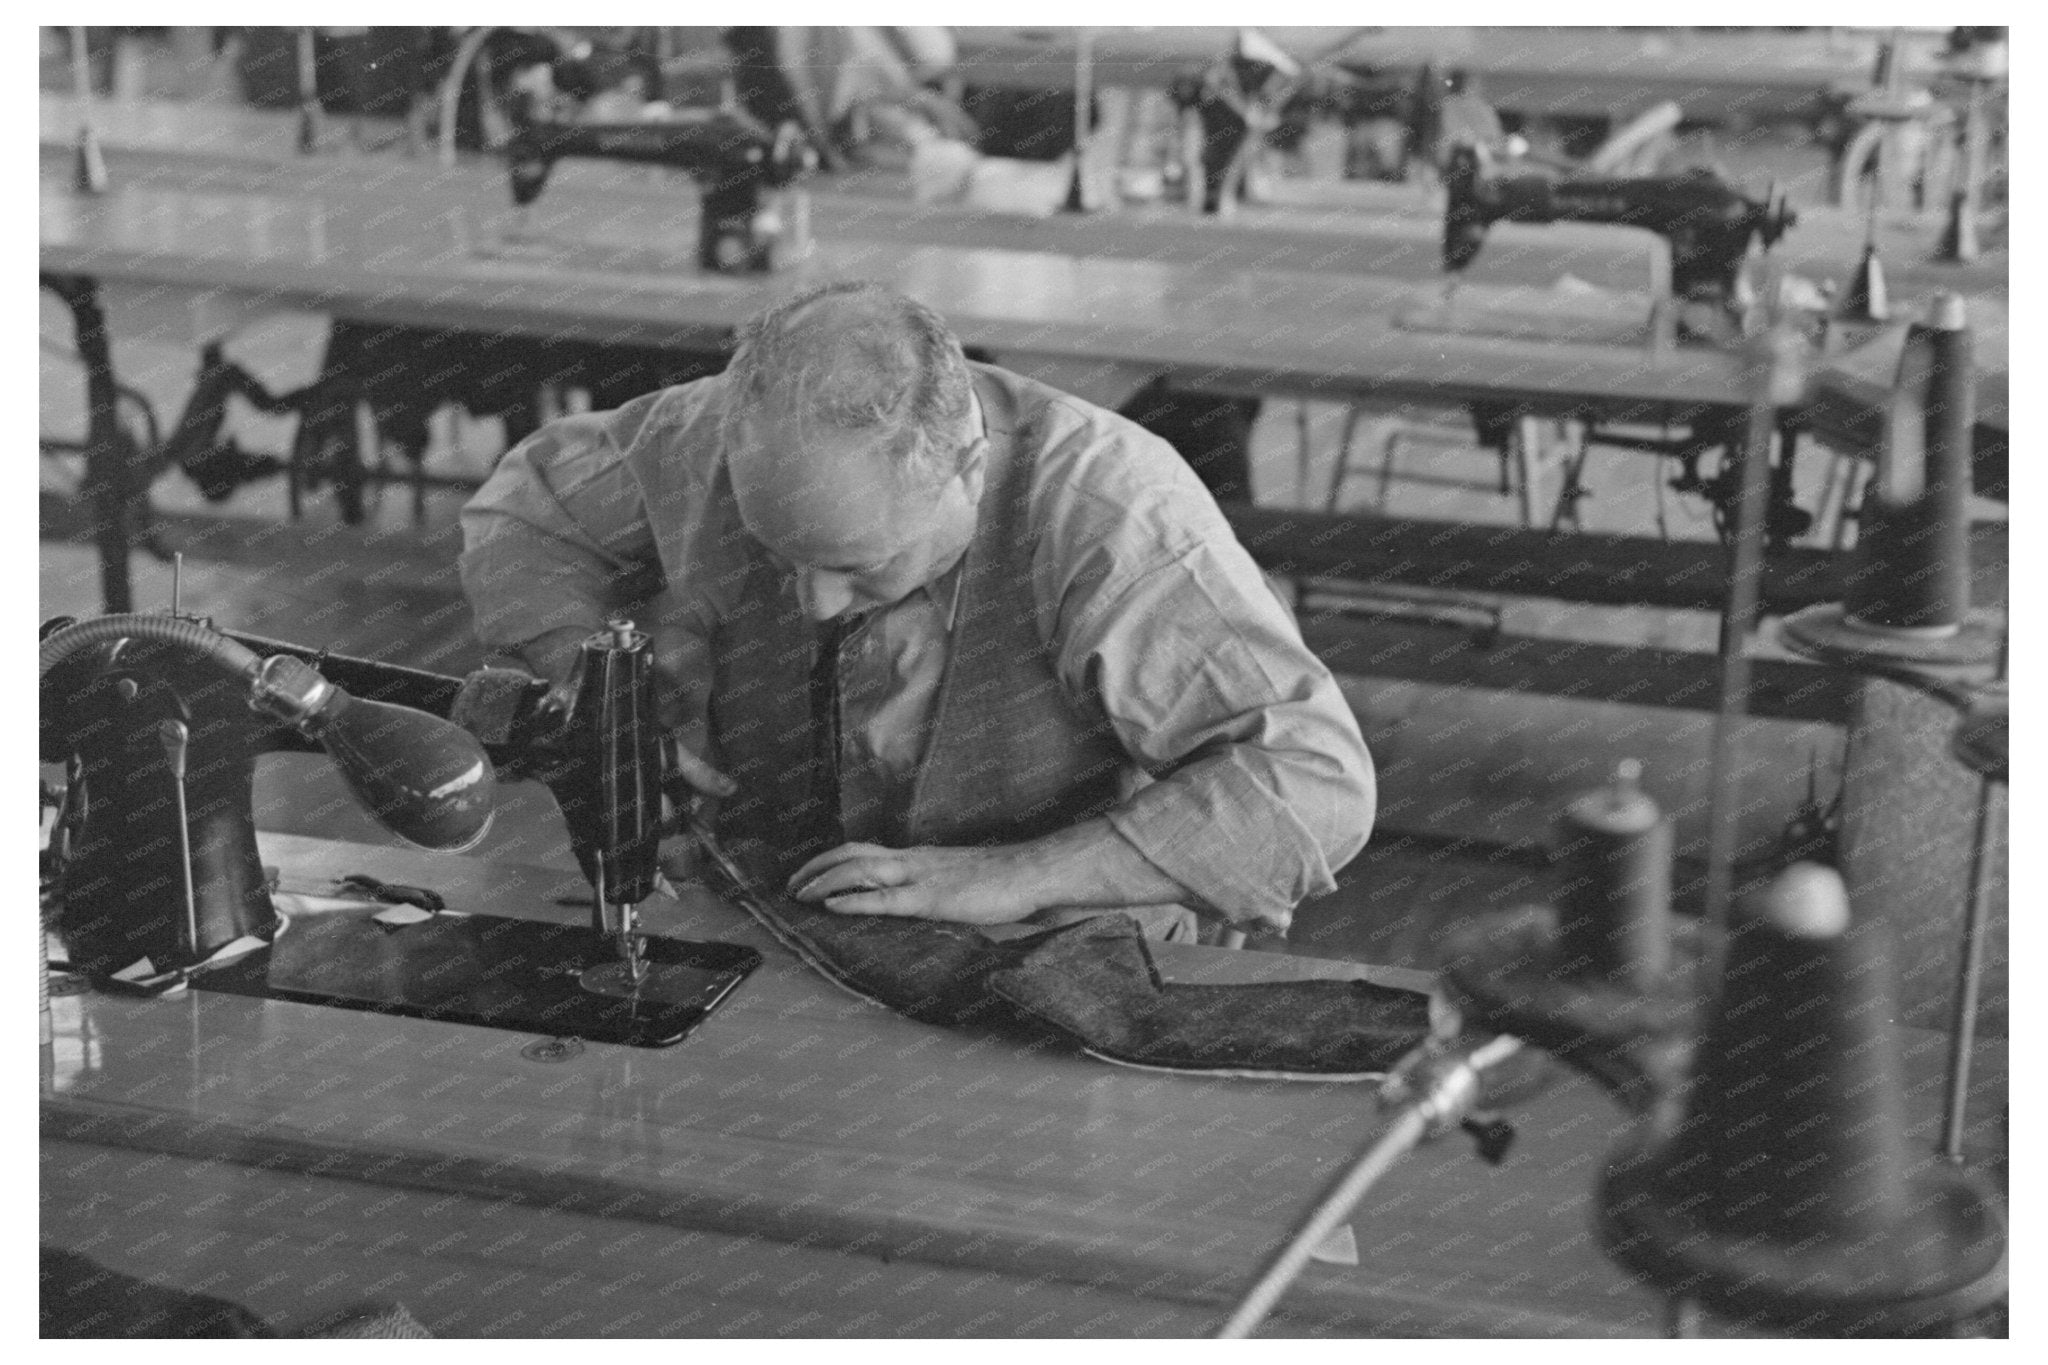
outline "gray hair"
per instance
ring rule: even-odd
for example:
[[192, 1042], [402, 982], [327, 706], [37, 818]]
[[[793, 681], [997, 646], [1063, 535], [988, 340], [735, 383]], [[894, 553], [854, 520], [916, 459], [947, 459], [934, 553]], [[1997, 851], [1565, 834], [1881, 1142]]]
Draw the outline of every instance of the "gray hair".
[[724, 420], [729, 440], [738, 425], [768, 410], [844, 433], [869, 434], [883, 449], [907, 484], [937, 487], [958, 472], [969, 444], [961, 435], [971, 409], [971, 380], [959, 342], [935, 311], [885, 286], [867, 282], [838, 282], [809, 289], [751, 319], [739, 330], [737, 350], [725, 373], [729, 400]]

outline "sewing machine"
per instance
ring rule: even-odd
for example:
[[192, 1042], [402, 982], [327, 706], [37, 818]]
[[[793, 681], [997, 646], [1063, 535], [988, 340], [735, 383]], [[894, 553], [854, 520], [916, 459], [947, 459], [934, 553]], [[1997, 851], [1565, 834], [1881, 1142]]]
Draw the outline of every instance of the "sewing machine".
[[817, 154], [792, 124], [775, 133], [740, 112], [685, 111], [660, 121], [620, 123], [568, 123], [548, 121], [523, 111], [506, 150], [513, 203], [522, 211], [540, 198], [557, 160], [566, 157], [589, 157], [673, 167], [686, 171], [699, 183], [702, 199], [696, 259], [703, 270], [721, 272], [763, 272], [799, 258], [809, 250], [808, 212], [798, 192], [781, 193], [817, 166]]
[[[639, 932], [634, 908], [656, 891], [665, 797], [681, 812], [685, 797], [657, 721], [649, 637], [620, 620], [585, 640], [571, 686], [558, 690], [521, 671], [484, 667], [461, 679], [230, 633], [177, 614], [52, 621], [43, 628], [41, 753], [69, 769], [44, 869], [70, 968], [103, 988], [153, 993], [190, 986], [651, 1047], [677, 1042], [760, 961], [752, 948], [651, 938]], [[257, 856], [251, 799], [255, 757], [262, 753], [313, 749], [333, 756], [359, 801], [396, 835], [431, 852], [463, 852], [485, 837], [499, 773], [546, 782], [566, 819], [572, 849], [594, 893], [588, 929], [515, 922], [444, 904], [432, 893], [361, 878], [355, 890], [392, 905], [373, 914], [305, 913], [287, 928]]]
[[1645, 228], [1668, 239], [1672, 252], [1671, 291], [1676, 298], [1732, 306], [1737, 299], [1740, 270], [1754, 240], [1769, 249], [1796, 223], [1796, 215], [1775, 191], [1762, 202], [1748, 198], [1712, 171], [1697, 168], [1678, 175], [1631, 178], [1562, 178], [1538, 174], [1499, 176], [1485, 174], [1477, 150], [1466, 145], [1453, 150], [1445, 176], [1447, 195], [1443, 240], [1444, 270], [1459, 272], [1476, 257], [1493, 222], [1542, 223], [1569, 221], [1616, 224]]

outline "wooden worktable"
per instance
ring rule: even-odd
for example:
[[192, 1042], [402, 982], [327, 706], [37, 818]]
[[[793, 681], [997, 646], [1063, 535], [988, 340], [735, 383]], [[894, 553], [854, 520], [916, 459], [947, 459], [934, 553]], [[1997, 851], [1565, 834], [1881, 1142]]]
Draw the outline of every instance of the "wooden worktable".
[[[649, 902], [653, 931], [759, 945], [768, 960], [694, 1035], [670, 1050], [593, 1046], [559, 1065], [525, 1061], [519, 1034], [201, 992], [153, 1001], [90, 994], [53, 1001], [56, 1042], [43, 1052], [41, 1235], [123, 1271], [237, 1300], [287, 1325], [371, 1296], [401, 1301], [437, 1333], [471, 1335], [1186, 1335], [1207, 1333], [1339, 1165], [1382, 1122], [1369, 1086], [1206, 1079], [1147, 1072], [908, 1021], [842, 993], [783, 952], [736, 910], [692, 890], [681, 903]], [[1273, 1334], [1640, 1335], [1656, 1333], [1661, 1305], [1603, 1260], [1591, 1236], [1593, 1178], [1626, 1124], [1592, 1087], [1567, 1079], [1517, 1110], [1521, 1142], [1502, 1168], [1483, 1166], [1462, 1138], [1427, 1146], [1401, 1164], [1353, 1220], [1360, 1265], [1316, 1264], [1268, 1328]], [[261, 845], [290, 888], [314, 888], [349, 870], [438, 888], [457, 907], [525, 918], [579, 918], [553, 900], [584, 891], [574, 874], [267, 834]], [[1265, 954], [1166, 947], [1159, 957], [1172, 978], [1217, 981], [1368, 969]], [[1995, 1143], [2000, 1102], [1988, 1079], [1973, 1134]], [[1920, 1086], [1915, 1113], [1930, 1118], [1938, 1086]], [[1916, 1073], [1938, 1066], [1939, 1046], [1920, 1046]]]
[[[1359, 275], [1440, 287], [1441, 197], [1410, 188], [1348, 184], [1328, 188], [1371, 201], [1332, 207], [1247, 208], [1228, 220], [1151, 207], [1039, 219], [912, 203], [901, 175], [859, 172], [813, 183], [814, 220], [821, 239], [851, 254], [915, 245], [1163, 263], [1197, 271]], [[347, 151], [343, 119], [330, 124], [326, 151], [308, 158], [296, 150], [296, 119], [290, 113], [164, 101], [100, 103], [93, 116], [116, 185], [259, 196], [329, 195], [372, 182], [381, 192], [487, 224], [505, 217], [507, 194], [498, 159], [465, 156], [457, 168], [392, 153], [371, 157]], [[1626, 228], [1564, 223], [1544, 226], [1497, 224], [1465, 278], [1481, 289], [1505, 285], [1509, 305], [1527, 309], [1543, 298], [1518, 286], [1550, 287], [1567, 278], [1636, 298], [1648, 277], [1654, 235]], [[560, 162], [538, 217], [570, 234], [583, 222], [610, 240], [686, 240], [697, 210], [696, 190], [686, 175], [585, 159]], [[1877, 224], [1892, 290], [1901, 307], [1937, 288], [1963, 292], [1997, 308], [2007, 287], [2004, 251], [1969, 266], [1931, 261], [1931, 228], [1918, 218], [1890, 215]], [[1810, 206], [1775, 255], [1809, 278], [1845, 280], [1852, 271], [1866, 224], [1861, 216]], [[45, 183], [62, 183], [79, 117], [75, 100], [45, 92], [38, 107]], [[1982, 421], [2002, 429], [2007, 377], [2003, 327], [1979, 337]], [[1595, 339], [1642, 309], [1623, 298], [1582, 313], [1579, 334]], [[1868, 355], [1849, 358], [1845, 369], [1858, 377], [1875, 362]], [[373, 121], [373, 141], [395, 136], [394, 123]], [[1595, 370], [1580, 381], [1596, 389], [1607, 379]], [[1570, 318], [1560, 318], [1559, 336], [1573, 335]]]
[[[1662, 353], [1596, 341], [1634, 324], [1611, 308], [1567, 310], [1550, 290], [1466, 286], [1460, 297], [1477, 305], [1527, 313], [1571, 311], [1546, 343], [1422, 330], [1397, 320], [1440, 299], [1440, 285], [1325, 272], [1219, 269], [1157, 261], [825, 239], [804, 265], [767, 277], [710, 276], [682, 266], [694, 229], [669, 220], [657, 240], [675, 243], [673, 257], [658, 273], [646, 266], [650, 224], [668, 216], [650, 203], [633, 212], [555, 194], [540, 201], [533, 227], [552, 242], [542, 255], [510, 259], [484, 254], [510, 214], [494, 180], [470, 182], [451, 201], [420, 193], [401, 165], [331, 160], [304, 166], [263, 192], [194, 189], [168, 160], [97, 198], [73, 193], [61, 168], [46, 166], [40, 187], [39, 258], [42, 270], [271, 308], [296, 308], [367, 320], [686, 347], [718, 347], [732, 327], [771, 300], [819, 279], [857, 275], [885, 281], [941, 310], [965, 341], [1031, 373], [1036, 362], [1118, 371], [1136, 379], [1165, 373], [1198, 388], [1323, 397], [1520, 401], [1564, 413], [1592, 407], [1674, 413], [1741, 402], [1736, 358], [1712, 351]], [[605, 268], [608, 254], [629, 268]]]
[[[873, 168], [819, 177], [809, 183], [821, 235], [1149, 259], [1226, 268], [1331, 270], [1427, 281], [1441, 276], [1443, 196], [1441, 188], [1360, 181], [1284, 181], [1270, 188], [1276, 202], [1241, 206], [1230, 216], [1198, 215], [1174, 206], [1123, 206], [1088, 214], [1036, 218], [980, 211], [959, 204], [917, 205], [901, 172]], [[347, 143], [348, 120], [333, 119], [321, 149], [310, 158], [297, 149], [297, 117], [287, 112], [173, 101], [102, 102], [93, 108], [96, 133], [107, 152], [177, 158], [196, 189], [220, 174], [205, 161], [293, 167], [314, 160], [363, 160]], [[1606, 290], [1641, 291], [1659, 240], [1647, 231], [1605, 224], [1496, 224], [1465, 276], [1479, 283], [1551, 285], [1566, 276]], [[1926, 215], [1888, 210], [1875, 225], [1892, 292], [1898, 299], [1940, 288], [1971, 294], [2003, 293], [2009, 276], [2004, 248], [1966, 265], [1933, 260], [1941, 223]], [[1862, 212], [1800, 204], [1798, 221], [1772, 254], [1802, 276], [1845, 284], [1855, 268], [1870, 223]], [[558, 165], [549, 193], [654, 198], [686, 215], [695, 214], [696, 187], [683, 173], [572, 158]], [[39, 107], [39, 139], [46, 152], [69, 155], [79, 124], [78, 105], [66, 95], [43, 93]], [[502, 158], [464, 152], [458, 165], [475, 171], [497, 203], [505, 200]], [[377, 169], [439, 166], [431, 154], [409, 159], [393, 148], [374, 155]], [[366, 141], [377, 146], [399, 135], [393, 120], [366, 120]]]
[[[904, 173], [874, 169], [817, 177], [808, 183], [816, 232], [825, 237], [1160, 260], [1207, 267], [1339, 271], [1428, 281], [1441, 275], [1441, 206], [1427, 192], [1381, 185], [1380, 201], [1331, 207], [1245, 207], [1230, 217], [1196, 214], [1184, 208], [1123, 206], [1107, 211], [1043, 218], [978, 210], [961, 204], [917, 205]], [[253, 186], [248, 172], [233, 177], [224, 167], [250, 164], [288, 167], [365, 158], [349, 146], [347, 119], [331, 119], [321, 150], [309, 157], [298, 150], [296, 116], [288, 112], [170, 101], [130, 101], [95, 104], [93, 122], [118, 184], [126, 178], [137, 154], [178, 159], [189, 187]], [[1467, 274], [1480, 283], [1551, 285], [1566, 275], [1600, 288], [1640, 291], [1648, 284], [1657, 243], [1652, 233], [1614, 226], [1502, 224]], [[609, 207], [638, 199], [693, 223], [699, 198], [693, 181], [681, 172], [573, 157], [557, 164], [547, 195], [599, 197]], [[442, 177], [435, 148], [409, 159], [395, 146], [374, 155], [378, 175], [411, 169], [428, 185], [480, 184], [482, 202], [507, 200], [503, 158], [463, 152], [454, 171]], [[45, 92], [39, 108], [40, 145], [50, 154], [69, 156], [80, 123], [77, 102]], [[395, 120], [365, 120], [365, 141], [377, 147], [400, 135]]]
[[[760, 1298], [721, 1290], [743, 1263], [778, 1287], [827, 1277], [780, 1306], [806, 1333], [861, 1332], [876, 1309], [894, 1331], [915, 1318], [929, 1333], [1203, 1332], [1345, 1155], [1379, 1123], [1369, 1086], [1208, 1080], [1138, 1071], [911, 1022], [844, 994], [797, 963], [735, 910], [696, 894], [683, 904], [650, 906], [654, 930], [755, 943], [769, 959], [699, 1031], [673, 1050], [592, 1047], [559, 1066], [522, 1060], [523, 1035], [197, 992], [154, 1003], [95, 995], [56, 1000], [57, 1044], [44, 1055], [44, 1235], [135, 1273], [159, 1273], [293, 1317], [346, 1303], [402, 1263], [386, 1289], [439, 1330], [485, 1330], [474, 1292], [479, 1269], [544, 1271], [610, 1286], [604, 1309], [693, 1285], [686, 1302], [713, 1315], [683, 1330], [705, 1330]], [[1620, 1116], [1582, 1088], [1568, 1087], [1530, 1111], [1530, 1163], [1489, 1171], [1459, 1142], [1425, 1149], [1358, 1229], [1366, 1267], [1317, 1267], [1292, 1303], [1285, 1330], [1616, 1334], [1650, 1329], [1656, 1306], [1584, 1245], [1584, 1193], [1550, 1184], [1560, 1159], [1618, 1131]], [[441, 889], [453, 905], [530, 918], [578, 918], [552, 899], [583, 890], [575, 876], [273, 835], [262, 846], [292, 887], [359, 870]], [[1260, 954], [1186, 948], [1161, 954], [1175, 976], [1212, 981], [1276, 970], [1356, 971]], [[593, 1308], [588, 1294], [526, 1302], [522, 1332], [571, 1327], [544, 1314]], [[1576, 1283], [1529, 1277], [1530, 1243], [1567, 1249]], [[246, 1244], [267, 1228], [286, 1240], [262, 1258], [281, 1283], [249, 1272]], [[587, 1231], [550, 1256], [534, 1238], [558, 1220]], [[289, 1211], [321, 1203], [316, 1190], [336, 1197], [310, 1224]], [[432, 1289], [455, 1266], [471, 1271], [459, 1289]], [[612, 1256], [597, 1235], [623, 1242], [640, 1233], [633, 1252]], [[1079, 1304], [1115, 1311], [1091, 1327]], [[974, 1324], [998, 1300], [1010, 1305], [999, 1319]], [[511, 1240], [504, 1266], [484, 1243]]]

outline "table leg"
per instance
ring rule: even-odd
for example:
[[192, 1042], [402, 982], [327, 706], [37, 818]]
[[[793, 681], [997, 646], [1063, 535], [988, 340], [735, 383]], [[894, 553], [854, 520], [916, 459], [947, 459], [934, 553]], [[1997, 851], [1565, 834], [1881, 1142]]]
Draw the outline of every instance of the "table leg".
[[104, 312], [96, 282], [89, 277], [45, 275], [40, 278], [70, 309], [74, 322], [76, 347], [86, 375], [88, 414], [84, 480], [80, 491], [88, 503], [100, 562], [103, 609], [109, 613], [125, 613], [133, 608], [127, 557], [133, 540], [130, 522], [133, 498], [132, 443], [118, 423], [118, 390]]

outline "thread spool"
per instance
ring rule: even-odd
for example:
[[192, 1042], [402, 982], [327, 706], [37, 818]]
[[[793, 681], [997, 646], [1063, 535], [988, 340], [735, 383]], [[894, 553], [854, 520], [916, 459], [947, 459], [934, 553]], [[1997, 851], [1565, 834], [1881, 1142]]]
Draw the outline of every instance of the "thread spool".
[[1863, 509], [1863, 531], [1868, 551], [1860, 556], [1847, 599], [1850, 621], [1880, 629], [1956, 632], [1969, 609], [1967, 519], [1974, 403], [1973, 341], [1961, 297], [1938, 295], [1925, 322], [1909, 329], [1897, 382], [1907, 399], [1894, 419], [1907, 425], [1888, 440]]
[[1891, 1016], [1889, 968], [1881, 926], [1854, 923], [1840, 876], [1816, 864], [1798, 864], [1739, 902], [1733, 921], [1725, 986], [1699, 1046], [1681, 1121], [1663, 1126], [1610, 1162], [1602, 1183], [1601, 1236], [1611, 1256], [1642, 1279], [1744, 1324], [1830, 1336], [1934, 1333], [1990, 1307], [2006, 1293], [2005, 1230], [1993, 1201], [1973, 1180], [1930, 1153], [1914, 1154], [1906, 1141], [1905, 1094], [1896, 1047], [1883, 1030]]
[[1668, 972], [1673, 842], [1672, 829], [1655, 802], [1640, 789], [1641, 765], [1634, 760], [1623, 760], [1610, 783], [1571, 802], [1560, 819], [1560, 881], [1557, 898], [1559, 912], [1555, 970], [1644, 991], [1655, 990]]
[[1649, 1108], [1674, 1084], [1686, 1007], [1669, 985], [1673, 840], [1669, 820], [1640, 786], [1640, 765], [1631, 760], [1620, 763], [1612, 783], [1574, 799], [1559, 816], [1557, 907], [1531, 906], [1481, 917], [1454, 931], [1447, 942], [1442, 974], [1469, 1023], [1520, 1037], [1595, 1077], [1629, 1106]]
[[1975, 417], [1974, 344], [1963, 299], [1947, 292], [1934, 297], [1925, 320], [1908, 328], [1883, 442], [1862, 511], [1862, 525], [1844, 603], [1810, 607], [1785, 621], [1787, 642], [1813, 656], [1854, 666], [1871, 662], [1964, 666], [1986, 663], [1996, 656], [1996, 633], [1970, 620], [1969, 499]]

